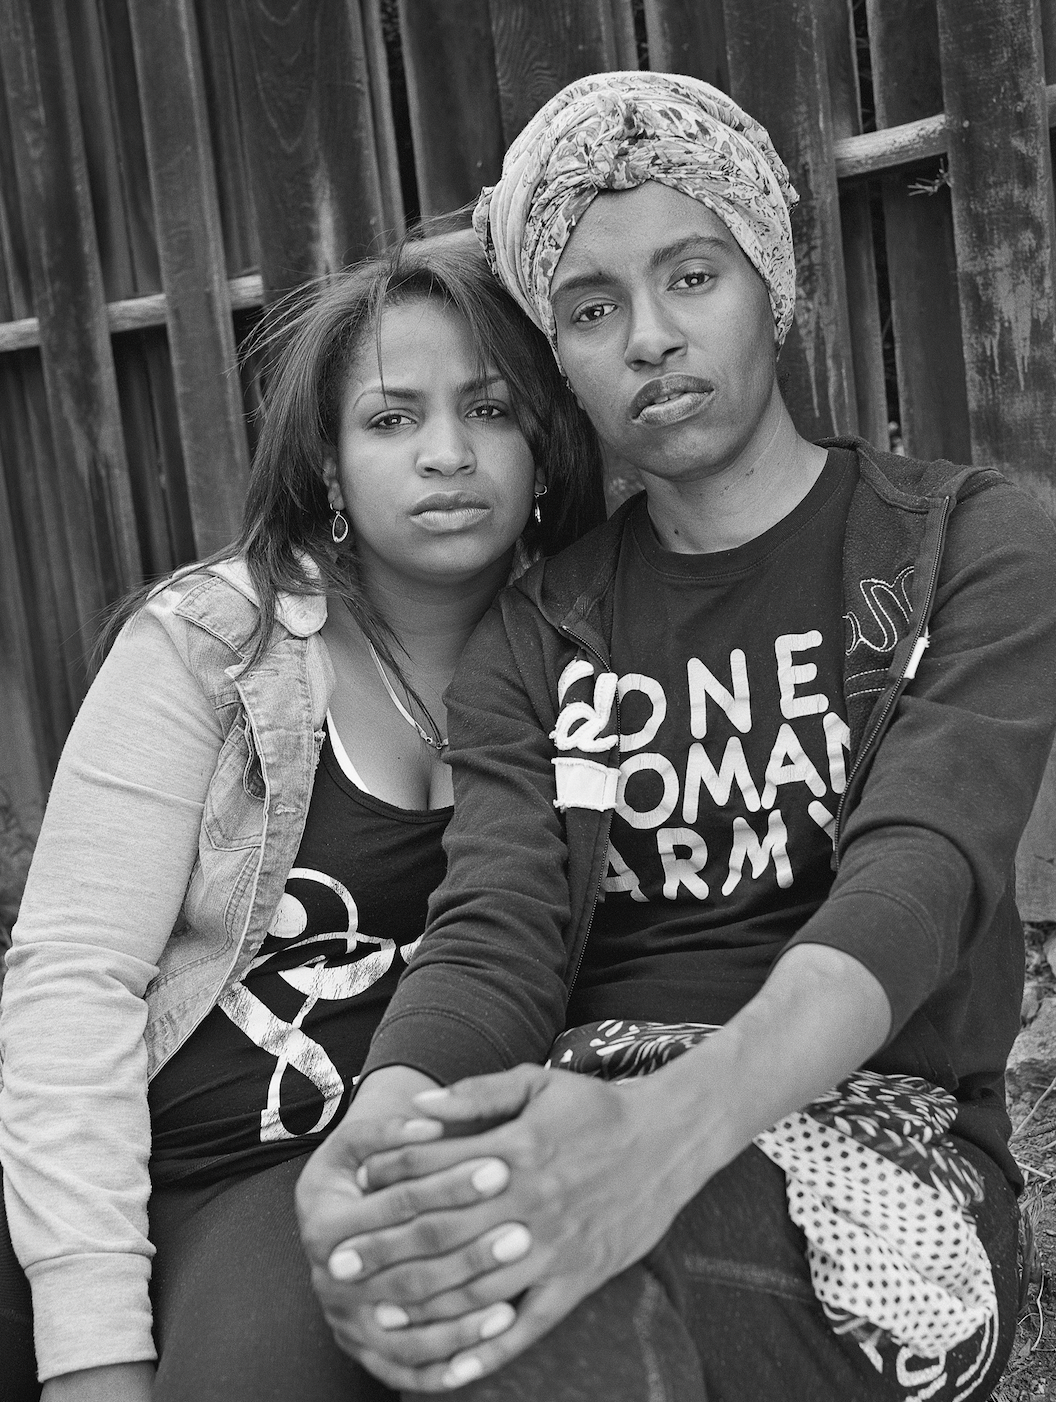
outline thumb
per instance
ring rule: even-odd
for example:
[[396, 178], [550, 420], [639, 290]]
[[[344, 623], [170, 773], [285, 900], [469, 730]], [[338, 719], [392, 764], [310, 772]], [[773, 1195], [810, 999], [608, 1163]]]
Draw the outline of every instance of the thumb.
[[548, 1072], [541, 1066], [525, 1064], [506, 1071], [463, 1079], [446, 1088], [423, 1091], [413, 1097], [416, 1108], [431, 1119], [443, 1123], [448, 1133], [464, 1134], [479, 1133], [515, 1118], [548, 1082]]

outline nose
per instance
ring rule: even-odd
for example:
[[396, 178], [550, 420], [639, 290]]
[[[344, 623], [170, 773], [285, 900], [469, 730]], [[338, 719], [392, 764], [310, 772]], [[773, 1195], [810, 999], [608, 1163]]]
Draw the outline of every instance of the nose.
[[417, 460], [418, 470], [425, 475], [436, 475], [447, 477], [459, 472], [471, 470], [475, 467], [475, 455], [470, 437], [460, 417], [456, 414], [433, 415], [425, 425]]
[[661, 299], [651, 291], [646, 291], [632, 301], [629, 310], [629, 322], [624, 358], [629, 367], [661, 364], [664, 360], [685, 350], [687, 342], [684, 333], [665, 307]]

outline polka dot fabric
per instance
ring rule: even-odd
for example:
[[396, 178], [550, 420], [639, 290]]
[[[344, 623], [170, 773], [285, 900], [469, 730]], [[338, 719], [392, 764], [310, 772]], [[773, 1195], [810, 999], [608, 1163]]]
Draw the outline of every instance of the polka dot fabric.
[[[940, 1356], [996, 1320], [997, 1304], [991, 1266], [968, 1209], [983, 1196], [980, 1178], [947, 1136], [958, 1109], [952, 1095], [920, 1079], [859, 1071], [802, 1111], [789, 1116], [754, 1139], [757, 1146], [786, 1173], [789, 1215], [804, 1233], [813, 1288], [835, 1330], [867, 1341], [888, 1340], [922, 1357]], [[556, 1041], [548, 1064], [617, 1081], [650, 1073], [716, 1030], [704, 1025], [606, 1021], [567, 1031]]]
[[867, 1322], [922, 1356], [933, 1357], [966, 1340], [996, 1313], [996, 1297], [990, 1264], [971, 1219], [952, 1192], [923, 1182], [900, 1164], [802, 1112], [786, 1118], [756, 1138], [756, 1145], [786, 1172], [789, 1214], [808, 1239], [807, 1256], [814, 1292], [835, 1320]]

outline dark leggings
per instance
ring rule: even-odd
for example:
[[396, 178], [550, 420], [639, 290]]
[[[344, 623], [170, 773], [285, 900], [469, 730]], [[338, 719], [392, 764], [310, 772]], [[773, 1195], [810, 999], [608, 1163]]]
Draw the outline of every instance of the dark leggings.
[[[980, 1402], [989, 1396], [1011, 1349], [1016, 1319], [1016, 1213], [1013, 1195], [995, 1163], [971, 1145], [961, 1145], [983, 1175], [987, 1198], [976, 1214], [981, 1238], [993, 1264], [1000, 1310], [999, 1336], [983, 1349], [975, 1340], [940, 1361], [905, 1360], [891, 1347], [877, 1360], [830, 1329], [811, 1289], [801, 1235], [787, 1217], [784, 1174], [753, 1148], [721, 1172], [684, 1210], [652, 1253], [589, 1297], [543, 1340], [491, 1378], [457, 1392], [459, 1402], [715, 1402], [906, 1402], [927, 1396], [933, 1402]], [[313, 1296], [293, 1212], [293, 1188], [304, 1160], [298, 1160], [208, 1189], [158, 1189], [151, 1204], [151, 1234], [157, 1248], [152, 1289], [160, 1353], [156, 1402], [395, 1402], [395, 1396], [348, 1360], [333, 1343]], [[28, 1288], [10, 1250], [5, 1225], [0, 1233], [0, 1402], [26, 1402], [39, 1396], [33, 1369]]]

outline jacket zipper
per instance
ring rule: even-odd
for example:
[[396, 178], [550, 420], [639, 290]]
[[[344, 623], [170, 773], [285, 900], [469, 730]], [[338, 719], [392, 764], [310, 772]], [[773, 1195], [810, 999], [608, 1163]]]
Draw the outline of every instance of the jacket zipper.
[[942, 555], [949, 513], [952, 505], [951, 498], [945, 496], [940, 509], [941, 513], [937, 530], [937, 540], [927, 588], [918, 620], [911, 634], [913, 645], [908, 651], [906, 661], [898, 678], [889, 685], [887, 698], [852, 766], [837, 808], [833, 838], [834, 870], [839, 867], [839, 840], [848, 797], [854, 780], [866, 759], [875, 748], [886, 727], [890, 714], [902, 694], [907, 675], [915, 661], [919, 661], [918, 645], [926, 633], [930, 618]]
[[[586, 947], [599, 900], [604, 876], [604, 862], [599, 867], [598, 877], [594, 889], [593, 897], [580, 946], [576, 965], [567, 986], [569, 996], [574, 988], [585, 955]], [[560, 625], [560, 631], [580, 648], [591, 656], [601, 668], [611, 670], [610, 666], [591, 645], [564, 625]], [[617, 694], [614, 698], [617, 746], [619, 742], [619, 700]]]

